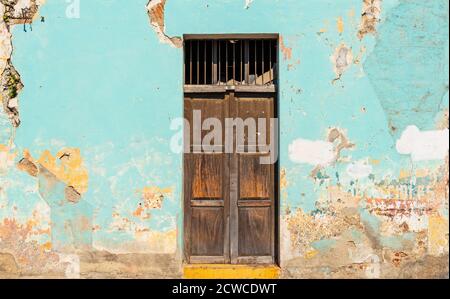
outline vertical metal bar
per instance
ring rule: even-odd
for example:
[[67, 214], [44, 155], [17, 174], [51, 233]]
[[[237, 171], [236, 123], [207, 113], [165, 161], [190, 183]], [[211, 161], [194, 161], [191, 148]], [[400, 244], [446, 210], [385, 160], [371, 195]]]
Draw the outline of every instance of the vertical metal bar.
[[278, 79], [278, 67], [279, 53], [279, 49], [278, 42], [279, 44], [278, 38], [275, 42], [274, 40], [274, 48], [273, 61], [274, 59], [273, 68], [273, 76], [274, 84], [276, 84], [276, 82]]
[[243, 80], [243, 45], [242, 40], [239, 41], [240, 49], [240, 84], [242, 84]]
[[226, 57], [226, 62], [225, 67], [226, 65], [225, 74], [225, 85], [228, 85], [228, 43], [226, 40], [225, 42], [226, 55], [225, 59]]
[[200, 41], [198, 39], [197, 42], [197, 57], [196, 55], [197, 61], [197, 84], [199, 84], [200, 78], [200, 73], [199, 75], [200, 67], [199, 50]]
[[192, 71], [192, 41], [189, 41], [189, 49], [190, 53], [189, 62], [189, 71], [190, 75], [189, 84], [192, 84], [192, 74], [193, 76]]
[[213, 43], [214, 49], [214, 84], [217, 84], [218, 79], [217, 74], [217, 41], [214, 41], [214, 45]]
[[207, 82], [207, 77], [206, 73], [207, 67], [206, 68], [207, 61], [206, 57], [207, 53], [207, 42], [206, 40], [202, 43], [204, 43], [204, 82], [203, 82], [206, 86]]
[[249, 84], [250, 84], [249, 76], [250, 72], [250, 68], [249, 53], [249, 48], [250, 48], [249, 44], [249, 40], [246, 40], [245, 43], [245, 54], [244, 52], [245, 58], [245, 77], [247, 86]]
[[271, 40], [269, 40], [269, 82], [272, 82], [272, 45], [273, 41]]
[[264, 68], [264, 46], [265, 44], [263, 39], [261, 42], [262, 50], [261, 49], [262, 54], [261, 61], [262, 67], [261, 65], [262, 71], [262, 85], [264, 85], [264, 73], [265, 69]]
[[211, 84], [215, 84], [215, 76], [214, 67], [215, 63], [214, 54], [214, 41], [211, 41]]
[[218, 42], [217, 40], [218, 48], [218, 53], [219, 57], [218, 62], [218, 80], [220, 86], [221, 83], [221, 75], [220, 77], [221, 73], [221, 43], [223, 43], [219, 40]]
[[257, 42], [258, 41], [254, 40], [254, 68], [255, 74], [254, 85], [258, 84], [257, 83], [256, 80], [258, 75], [257, 72]]
[[233, 43], [233, 75], [232, 73], [233, 81], [233, 85], [235, 85], [235, 80], [236, 76], [235, 67], [236, 54], [235, 47], [235, 43]]

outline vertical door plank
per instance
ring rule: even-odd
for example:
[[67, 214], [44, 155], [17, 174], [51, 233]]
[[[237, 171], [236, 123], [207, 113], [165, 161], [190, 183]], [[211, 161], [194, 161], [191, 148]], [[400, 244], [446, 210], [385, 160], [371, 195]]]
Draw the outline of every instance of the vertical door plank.
[[[237, 263], [238, 254], [238, 238], [237, 238], [239, 230], [237, 203], [238, 203], [239, 191], [239, 180], [238, 159], [238, 155], [235, 150], [236, 146], [236, 140], [237, 139], [233, 138], [233, 152], [230, 156], [229, 176], [230, 180], [230, 198], [229, 202], [230, 210], [230, 259], [232, 264]], [[234, 118], [238, 116], [238, 108], [234, 92], [228, 92], [229, 106], [229, 117]], [[228, 132], [234, 132], [229, 129]]]

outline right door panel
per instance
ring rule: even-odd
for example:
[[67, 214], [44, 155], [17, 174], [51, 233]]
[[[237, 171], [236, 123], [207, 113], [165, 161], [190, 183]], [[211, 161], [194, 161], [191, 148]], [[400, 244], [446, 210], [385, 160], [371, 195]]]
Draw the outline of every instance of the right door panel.
[[[236, 164], [237, 175], [230, 174], [230, 177], [237, 177], [238, 183], [237, 201], [231, 200], [230, 214], [236, 215], [236, 219], [231, 219], [231, 225], [237, 226], [238, 237], [230, 240], [232, 244], [231, 263], [275, 263], [275, 228], [276, 224], [275, 205], [275, 186], [274, 182], [275, 164], [264, 164], [261, 158], [267, 157], [270, 153], [271, 129], [274, 134], [274, 129], [271, 125], [270, 119], [275, 116], [275, 102], [273, 94], [236, 94], [234, 100], [235, 106], [230, 110], [235, 116], [243, 119], [252, 118], [256, 124], [256, 132], [252, 132], [247, 126], [245, 130], [244, 144], [239, 144], [239, 139], [236, 147], [242, 150], [232, 156], [230, 164]], [[253, 133], [257, 138], [252, 138]], [[229, 171], [234, 171], [232, 166]], [[232, 213], [235, 208], [236, 212]]]

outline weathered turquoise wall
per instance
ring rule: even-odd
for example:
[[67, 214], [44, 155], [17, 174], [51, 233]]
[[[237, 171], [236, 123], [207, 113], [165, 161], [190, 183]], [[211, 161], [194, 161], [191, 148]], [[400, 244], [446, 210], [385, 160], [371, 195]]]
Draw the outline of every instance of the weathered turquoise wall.
[[[171, 120], [182, 116], [182, 52], [179, 37], [186, 33], [280, 33], [280, 92], [281, 250], [280, 257], [283, 277], [448, 277], [448, 48], [448, 0], [390, 0], [301, 1], [289, 0], [162, 0], [81, 0], [77, 16], [77, 1], [51, 0], [0, 0], [0, 11], [4, 16], [1, 21], [2, 98], [4, 109], [0, 122], [0, 277], [4, 268], [7, 276], [51, 275], [72, 277], [179, 276], [181, 267], [182, 207], [182, 156], [170, 152]], [[21, 18], [18, 4], [34, 8], [31, 18]]]

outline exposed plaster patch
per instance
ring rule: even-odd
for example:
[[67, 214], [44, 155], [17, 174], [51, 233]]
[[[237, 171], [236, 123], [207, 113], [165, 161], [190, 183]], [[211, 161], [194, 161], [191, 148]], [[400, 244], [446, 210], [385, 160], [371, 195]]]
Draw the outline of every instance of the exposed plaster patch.
[[8, 253], [12, 255], [17, 266], [12, 268], [14, 274], [29, 275], [43, 274], [48, 276], [61, 274], [64, 271], [59, 263], [59, 258], [57, 254], [48, 250], [46, 243], [41, 243], [32, 238], [37, 235], [48, 234], [48, 231], [44, 231], [40, 229], [39, 222], [35, 219], [31, 218], [24, 224], [18, 222], [14, 219], [4, 219], [0, 224], [0, 253]]
[[290, 160], [296, 163], [304, 163], [316, 166], [315, 165], [326, 166], [333, 162], [334, 158], [333, 144], [330, 142], [319, 140], [315, 141], [300, 138], [293, 141], [289, 146], [289, 156]]
[[366, 263], [368, 263], [368, 265], [365, 269], [365, 274], [367, 278], [379, 278], [381, 273], [380, 268], [380, 258], [375, 254], [371, 254], [363, 261]]
[[80, 201], [82, 195], [87, 191], [88, 185], [88, 172], [85, 166], [79, 149], [71, 148], [67, 148], [60, 151], [54, 156], [48, 151], [43, 152], [39, 159], [35, 160], [26, 149], [24, 152], [22, 158], [17, 164], [18, 169], [23, 171], [34, 177], [43, 178], [47, 187], [51, 188], [58, 182], [65, 184], [64, 193], [66, 200], [73, 203]]
[[449, 223], [447, 219], [439, 215], [431, 215], [428, 220], [428, 242], [429, 254], [437, 256], [444, 254], [447, 250], [448, 253], [449, 243], [448, 235], [449, 229]]
[[19, 107], [18, 94], [23, 87], [19, 74], [15, 69], [11, 62], [11, 57], [13, 49], [12, 44], [12, 37], [10, 31], [10, 26], [17, 24], [31, 24], [33, 20], [37, 15], [38, 9], [45, 1], [43, 0], [0, 0], [0, 73], [1, 77], [0, 82], [0, 99], [3, 105], [3, 109], [8, 116], [13, 127], [18, 127], [20, 124]]
[[334, 147], [335, 157], [335, 162], [339, 159], [341, 155], [341, 151], [345, 149], [352, 149], [356, 145], [349, 141], [347, 136], [343, 129], [337, 128], [330, 128], [328, 132], [328, 141], [333, 143]]
[[23, 87], [20, 77], [18, 73], [12, 65], [10, 60], [8, 60], [6, 68], [4, 69], [0, 79], [0, 97], [2, 101], [4, 111], [8, 116], [13, 127], [18, 127], [20, 124], [19, 106], [18, 97], [19, 93]]
[[18, 169], [23, 171], [29, 174], [30, 176], [37, 177], [38, 173], [38, 166], [34, 163], [32, 158], [30, 154], [26, 149], [23, 154], [23, 158], [19, 161], [17, 165]]
[[361, 46], [359, 52], [356, 57], [355, 57], [353, 62], [355, 63], [353, 64], [360, 64], [362, 60], [363, 56], [366, 51], [366, 47], [365, 46]]
[[354, 162], [350, 163], [347, 167], [346, 171], [349, 176], [353, 179], [360, 179], [368, 177], [372, 172], [372, 167], [369, 163], [369, 159], [363, 159], [365, 160], [361, 160]]
[[288, 182], [286, 176], [286, 169], [284, 168], [283, 167], [280, 171], [280, 188], [281, 190], [285, 190], [288, 186]]
[[134, 212], [133, 211], [133, 216], [138, 217], [142, 219], [146, 219], [150, 218], [150, 210], [157, 209], [161, 209], [162, 205], [164, 199], [172, 195], [172, 188], [161, 188], [154, 186], [149, 186], [137, 191], [141, 196], [142, 202], [140, 202], [138, 206]]
[[243, 8], [248, 9], [250, 8], [250, 6], [254, 0], [245, 0], [245, 7]]
[[287, 177], [286, 170], [285, 168], [281, 168], [280, 173], [280, 183], [279, 181], [280, 186], [281, 196], [283, 200], [286, 200], [288, 196], [287, 189], [289, 185], [289, 183]]
[[280, 49], [283, 55], [283, 59], [286, 60], [290, 60], [292, 57], [292, 48], [286, 46], [285, 44], [284, 37], [282, 36], [279, 37]]
[[73, 187], [78, 193], [82, 194], [86, 192], [88, 187], [88, 172], [85, 166], [79, 149], [75, 148], [66, 148], [58, 152], [54, 157], [48, 150], [43, 152], [37, 162], [43, 167], [56, 176], [60, 180], [65, 183], [69, 187]]
[[4, 4], [0, 1], [0, 17], [2, 17], [2, 19], [0, 19], [0, 73], [4, 73], [3, 72], [8, 64], [8, 62], [11, 56], [12, 50], [11, 35], [9, 25], [4, 21], [4, 17], [6, 12], [6, 8]]
[[13, 277], [18, 276], [19, 272], [19, 268], [15, 259], [13, 255], [9, 253], [0, 253], [0, 278], [4, 277], [4, 276], [9, 278]]
[[[360, 216], [357, 209], [360, 201], [360, 197], [354, 196], [338, 187], [330, 186], [326, 196], [322, 196], [316, 203], [317, 209], [311, 213], [306, 213], [301, 209], [296, 209], [296, 211], [287, 215], [285, 221], [287, 222], [290, 241], [293, 250], [297, 250], [304, 259], [311, 260], [307, 263], [318, 263], [323, 266], [326, 262], [321, 260], [330, 254], [330, 250], [339, 255], [339, 259], [333, 258], [329, 259], [329, 263], [339, 266], [348, 263], [360, 262], [360, 256], [364, 257], [372, 253], [370, 242], [367, 237], [364, 242], [368, 242], [369, 244], [365, 246], [364, 252], [356, 254], [356, 241], [355, 237], [347, 236], [351, 229], [358, 231], [361, 236], [364, 236], [364, 226], [361, 222]], [[314, 243], [323, 240], [334, 240], [337, 244], [319, 251], [313, 247]], [[353, 242], [343, 241], [347, 239], [354, 240]], [[350, 251], [354, 251], [352, 255], [349, 255]]]
[[[293, 212], [287, 212], [284, 220], [287, 224], [286, 237], [290, 240], [284, 242], [291, 247], [283, 247], [283, 256], [289, 256], [289, 260], [283, 266], [286, 277], [349, 278], [366, 277], [366, 278], [433, 277], [448, 275], [448, 263], [436, 268], [428, 262], [431, 257], [438, 257], [442, 263], [448, 256], [448, 217], [440, 215], [442, 207], [448, 207], [448, 157], [445, 164], [435, 170], [419, 169], [412, 175], [401, 174], [401, 179], [382, 180], [367, 184], [355, 183], [365, 187], [358, 190], [354, 183], [347, 186], [341, 184], [335, 185], [330, 181], [316, 202], [316, 209], [308, 214], [299, 207]], [[380, 194], [380, 198], [373, 198], [365, 193]], [[333, 244], [321, 248], [316, 244]], [[373, 216], [366, 215], [363, 211], [367, 211]]]
[[81, 194], [72, 186], [66, 186], [64, 190], [65, 196], [66, 199], [70, 202], [75, 203], [81, 200]]
[[440, 113], [440, 117], [437, 123], [436, 129], [449, 129], [449, 109], [446, 109]]
[[370, 34], [376, 34], [376, 25], [380, 22], [381, 6], [382, 0], [363, 0], [363, 4], [359, 29], [357, 35], [360, 40], [364, 38], [365, 35]]
[[338, 17], [336, 23], [338, 33], [340, 33], [340, 34], [344, 32], [344, 24], [343, 19], [342, 17]]
[[162, 204], [164, 198], [169, 196], [173, 193], [172, 188], [162, 188], [151, 186], [150, 187], [146, 187], [141, 190], [142, 194], [142, 198], [144, 201], [147, 208], [156, 209], [157, 209], [161, 208]]
[[182, 39], [179, 37], [169, 37], [165, 32], [165, 22], [164, 18], [165, 10], [165, 5], [167, 0], [150, 0], [147, 5], [147, 9], [150, 20], [150, 22], [160, 41], [160, 42], [169, 44], [174, 47], [178, 48], [182, 48]]
[[13, 151], [12, 153], [10, 147], [0, 144], [0, 175], [5, 175], [10, 167], [14, 165], [14, 160], [16, 155]]
[[288, 150], [290, 160], [296, 163], [303, 163], [316, 166], [310, 176], [315, 177], [320, 170], [325, 167], [333, 164], [340, 160], [342, 150], [347, 149], [352, 149], [355, 145], [349, 141], [342, 129], [336, 128], [329, 128], [326, 141], [318, 140], [309, 140], [300, 138], [295, 140], [289, 145]]
[[332, 81], [334, 82], [340, 79], [342, 75], [349, 67], [352, 63], [353, 62], [353, 58], [352, 49], [348, 47], [344, 44], [340, 44], [336, 49], [334, 53], [330, 58], [333, 65], [333, 68], [336, 75], [336, 78]]
[[311, 257], [311, 251], [312, 250], [311, 244], [315, 241], [330, 238], [341, 233], [346, 229], [346, 224], [331, 213], [311, 215], [306, 213], [301, 209], [297, 209], [295, 212], [287, 216], [285, 220], [288, 224], [288, 228], [290, 233], [291, 243], [292, 247], [300, 251], [301, 254], [306, 257]]
[[61, 263], [66, 265], [65, 273], [65, 277], [68, 278], [72, 279], [76, 279], [80, 278], [80, 259], [78, 255], [72, 254], [59, 254], [60, 262]]
[[370, 213], [374, 213], [379, 216], [394, 217], [402, 216], [413, 217], [418, 216], [422, 216], [430, 212], [430, 208], [427, 204], [427, 202], [415, 200], [409, 200], [403, 198], [399, 199], [368, 198], [366, 201], [367, 207]]
[[449, 129], [437, 130], [421, 131], [415, 126], [408, 126], [402, 133], [400, 138], [396, 141], [396, 149], [400, 154], [411, 155], [412, 161], [437, 160], [442, 160], [448, 155], [449, 147]]
[[[82, 194], [76, 189], [83, 185], [74, 184], [74, 186], [68, 185], [66, 182], [79, 178], [78, 169], [72, 170], [70, 164], [65, 164], [66, 171], [62, 172], [57, 168], [46, 167], [39, 161], [29, 160], [38, 168], [36, 177], [38, 190], [40, 196], [46, 203], [50, 210], [52, 246], [51, 248], [59, 252], [72, 252], [75, 250], [89, 250], [92, 246], [92, 235], [93, 227], [92, 223], [93, 213], [91, 206], [86, 200], [81, 200]], [[29, 168], [23, 167], [24, 171], [28, 172]], [[73, 171], [73, 177], [71, 178], [71, 171]]]
[[6, 16], [3, 18], [10, 24], [31, 24], [38, 15], [38, 11], [39, 7], [45, 4], [46, 0], [1, 0], [6, 7]]
[[124, 216], [116, 212], [112, 213], [112, 221], [109, 228], [110, 232], [118, 231], [131, 234], [133, 240], [117, 242], [117, 240], [113, 240], [103, 239], [94, 241], [94, 248], [101, 250], [108, 250], [115, 253], [125, 253], [129, 252], [146, 253], [175, 253], [177, 250], [177, 230], [171, 230], [163, 232], [150, 229], [147, 224], [139, 220], [135, 221]]

